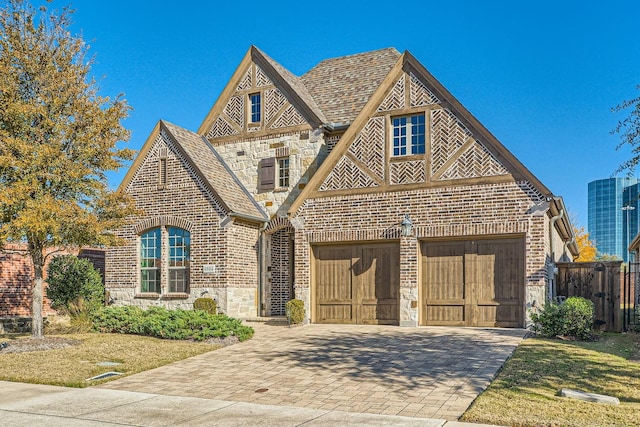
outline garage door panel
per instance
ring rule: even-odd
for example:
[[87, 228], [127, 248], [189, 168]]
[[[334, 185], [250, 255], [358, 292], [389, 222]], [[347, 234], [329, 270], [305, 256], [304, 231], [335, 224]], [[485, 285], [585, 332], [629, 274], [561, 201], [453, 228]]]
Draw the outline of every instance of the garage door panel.
[[320, 246], [314, 248], [315, 264], [316, 310], [316, 321], [322, 323], [398, 324], [399, 315], [399, 246], [396, 242], [375, 244]]
[[464, 326], [465, 322], [465, 310], [463, 305], [457, 306], [452, 305], [446, 306], [438, 306], [434, 305], [432, 306], [428, 306], [426, 310], [426, 315], [429, 320], [429, 325], [438, 326]]
[[360, 307], [361, 312], [360, 313], [359, 323], [364, 324], [378, 324], [385, 325], [383, 324], [394, 325], [398, 323], [398, 304], [397, 300], [380, 300], [374, 301], [368, 300], [370, 301], [363, 301]]
[[353, 288], [351, 279], [352, 249], [344, 247], [317, 247], [314, 251], [316, 265], [317, 313], [318, 321], [325, 323], [353, 323], [355, 319], [352, 306], [353, 294]]
[[[519, 327], [523, 320], [522, 296], [524, 291], [524, 240], [520, 238], [493, 239], [446, 242], [422, 242], [422, 289], [424, 297], [423, 324], [435, 325], [498, 326]], [[450, 306], [454, 299], [458, 307], [453, 311]]]
[[427, 273], [426, 281], [434, 285], [427, 288], [427, 293], [426, 298], [429, 300], [442, 300], [465, 299], [464, 260], [465, 247], [464, 242], [444, 242], [428, 246], [427, 245], [425, 257], [423, 257], [423, 272]]
[[520, 323], [519, 317], [520, 313], [520, 306], [511, 304], [499, 304], [495, 305], [485, 306], [478, 305], [478, 326], [487, 327], [518, 327]]
[[377, 246], [362, 247], [362, 255], [358, 262], [355, 263], [353, 271], [361, 284], [361, 296], [362, 300], [383, 299], [393, 299], [397, 300], [399, 293], [399, 247], [395, 244], [382, 244]]
[[346, 304], [325, 302], [318, 305], [318, 309], [317, 314], [318, 322], [325, 323], [346, 324], [355, 323], [355, 317], [353, 313], [353, 307], [350, 301]]

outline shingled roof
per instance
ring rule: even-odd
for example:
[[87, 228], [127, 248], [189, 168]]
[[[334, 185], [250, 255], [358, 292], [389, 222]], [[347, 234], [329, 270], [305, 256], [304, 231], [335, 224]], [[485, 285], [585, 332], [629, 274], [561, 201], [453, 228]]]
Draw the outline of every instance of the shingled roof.
[[246, 189], [235, 176], [216, 151], [205, 138], [195, 133], [165, 121], [161, 121], [161, 127], [165, 129], [184, 152], [195, 168], [210, 186], [210, 190], [215, 194], [221, 203], [231, 215], [239, 215], [255, 220], [267, 220], [268, 218]]
[[263, 60], [273, 68], [276, 73], [280, 75], [284, 81], [297, 95], [322, 122], [327, 122], [327, 119], [306, 87], [299, 77], [296, 76], [284, 67], [255, 46], [252, 46], [252, 50], [257, 54], [262, 57]]
[[347, 124], [353, 121], [393, 67], [400, 57], [400, 53], [393, 47], [379, 50], [341, 57], [323, 60], [301, 77], [300, 79], [317, 104], [324, 113], [329, 122]]

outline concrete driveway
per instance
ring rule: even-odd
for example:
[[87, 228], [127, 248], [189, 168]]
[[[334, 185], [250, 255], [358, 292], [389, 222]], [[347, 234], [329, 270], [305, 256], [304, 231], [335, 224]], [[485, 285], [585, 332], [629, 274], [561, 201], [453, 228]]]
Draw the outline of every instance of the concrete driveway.
[[248, 341], [104, 384], [100, 388], [230, 401], [365, 413], [451, 420], [458, 419], [481, 391], [485, 389], [525, 335], [526, 330], [433, 327], [403, 328], [388, 326], [312, 325], [289, 328], [285, 326], [251, 322], [256, 331], [254, 338]]

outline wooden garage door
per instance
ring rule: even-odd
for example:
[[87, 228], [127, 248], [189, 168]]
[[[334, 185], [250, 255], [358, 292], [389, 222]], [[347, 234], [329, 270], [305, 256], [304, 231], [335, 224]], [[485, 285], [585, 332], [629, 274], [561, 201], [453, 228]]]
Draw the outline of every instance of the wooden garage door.
[[422, 242], [422, 292], [423, 300], [421, 318], [424, 325], [522, 327], [524, 319], [523, 312], [523, 298], [525, 273], [524, 238], [507, 238], [502, 239], [438, 242]]
[[385, 324], [397, 325], [399, 317], [399, 245], [395, 243], [377, 243], [375, 244], [314, 246], [314, 271], [316, 295], [315, 308], [315, 322], [320, 323]]

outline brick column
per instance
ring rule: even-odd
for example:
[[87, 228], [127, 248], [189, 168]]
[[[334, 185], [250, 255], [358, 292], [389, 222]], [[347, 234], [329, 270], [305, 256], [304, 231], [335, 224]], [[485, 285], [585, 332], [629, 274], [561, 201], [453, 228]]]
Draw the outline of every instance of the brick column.
[[418, 263], [419, 259], [418, 254], [418, 240], [413, 236], [402, 236], [400, 239], [400, 314], [399, 325], [406, 327], [414, 327], [418, 326], [419, 299], [418, 298]]

